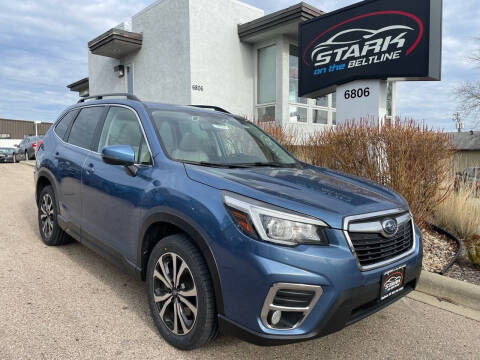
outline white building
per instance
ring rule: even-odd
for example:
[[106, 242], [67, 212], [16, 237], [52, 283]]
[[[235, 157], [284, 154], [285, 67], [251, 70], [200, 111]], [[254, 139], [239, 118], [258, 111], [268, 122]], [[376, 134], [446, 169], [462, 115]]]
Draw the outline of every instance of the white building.
[[280, 11], [265, 16], [264, 11], [236, 0], [159, 0], [136, 14], [128, 21], [108, 31], [89, 42], [88, 67], [88, 77], [68, 86], [73, 91], [78, 91], [81, 96], [118, 92], [129, 92], [146, 101], [180, 104], [215, 105], [252, 120], [265, 121], [277, 120], [285, 124], [295, 124], [306, 129], [319, 129], [336, 123], [335, 93], [319, 99], [298, 98], [298, 55], [297, 40], [299, 22], [324, 14], [320, 10], [303, 2]]

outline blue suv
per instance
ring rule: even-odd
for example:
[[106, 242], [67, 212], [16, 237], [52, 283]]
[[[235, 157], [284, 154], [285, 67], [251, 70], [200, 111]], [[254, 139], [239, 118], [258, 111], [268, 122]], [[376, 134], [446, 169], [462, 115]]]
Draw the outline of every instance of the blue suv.
[[143, 102], [129, 94], [109, 94], [83, 100], [64, 111], [46, 135], [37, 155], [35, 174], [38, 221], [43, 242], [48, 245], [61, 245], [74, 238], [146, 281], [149, 304], [154, 321], [164, 339], [179, 349], [192, 349], [205, 345], [221, 331], [260, 345], [275, 345], [307, 340], [337, 331], [385, 307], [415, 289], [423, 262], [421, 235], [403, 198], [388, 188], [367, 180], [300, 162], [257, 126], [220, 108], [205, 106], [178, 106]]

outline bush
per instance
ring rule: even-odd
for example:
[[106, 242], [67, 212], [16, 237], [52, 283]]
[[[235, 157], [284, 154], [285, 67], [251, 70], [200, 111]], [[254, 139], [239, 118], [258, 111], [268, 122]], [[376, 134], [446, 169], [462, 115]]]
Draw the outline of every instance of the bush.
[[428, 219], [430, 214], [445, 198], [453, 185], [448, 182], [453, 151], [449, 138], [445, 133], [435, 131], [424, 125], [419, 125], [411, 120], [402, 122], [398, 119], [389, 125], [379, 126], [377, 121], [348, 122], [326, 130], [298, 139], [292, 131], [275, 124], [260, 124], [264, 129], [301, 160], [319, 166], [326, 167], [373, 180], [389, 187], [401, 194], [407, 201], [417, 222], [422, 226]]

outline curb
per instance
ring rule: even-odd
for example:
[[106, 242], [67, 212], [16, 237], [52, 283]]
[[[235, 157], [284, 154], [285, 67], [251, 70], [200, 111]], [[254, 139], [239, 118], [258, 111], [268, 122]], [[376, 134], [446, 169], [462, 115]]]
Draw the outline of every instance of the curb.
[[476, 310], [480, 310], [480, 286], [465, 282], [422, 270], [416, 290], [420, 292], [434, 296], [442, 300], [448, 301], [454, 304], [461, 305]]

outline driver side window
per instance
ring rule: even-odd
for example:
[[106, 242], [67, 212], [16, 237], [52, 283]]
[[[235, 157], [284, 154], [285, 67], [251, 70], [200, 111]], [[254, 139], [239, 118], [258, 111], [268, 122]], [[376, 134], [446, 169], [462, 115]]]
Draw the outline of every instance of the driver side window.
[[99, 142], [97, 151], [100, 153], [105, 146], [116, 145], [130, 145], [133, 149], [135, 153], [135, 162], [138, 164], [142, 164], [146, 165], [151, 164], [151, 158], [149, 150], [138, 120], [134, 112], [126, 108], [116, 106], [112, 106], [109, 110], [103, 127]]

